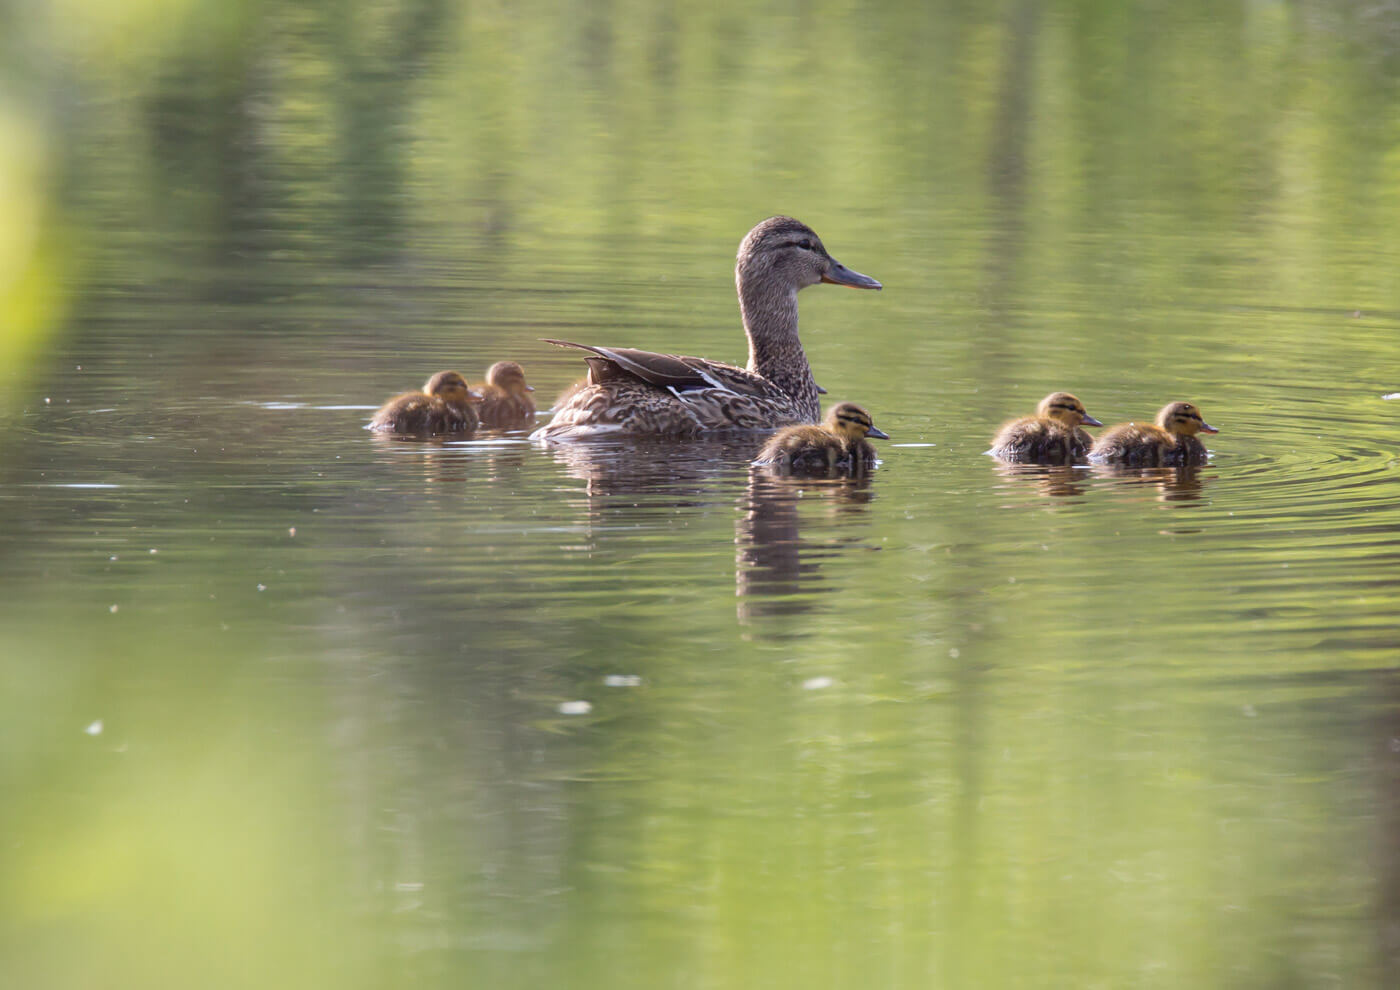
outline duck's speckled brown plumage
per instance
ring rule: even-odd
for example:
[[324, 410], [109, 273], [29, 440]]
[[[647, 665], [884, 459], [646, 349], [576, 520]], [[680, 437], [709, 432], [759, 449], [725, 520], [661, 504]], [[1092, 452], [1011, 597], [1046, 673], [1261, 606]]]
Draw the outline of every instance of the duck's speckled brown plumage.
[[559, 340], [548, 342], [590, 351], [588, 381], [561, 402], [551, 422], [531, 436], [540, 440], [569, 440], [618, 434], [692, 436], [714, 431], [767, 429], [792, 423], [815, 422], [819, 414], [818, 391], [798, 334], [798, 290], [822, 282], [872, 289], [882, 288], [877, 281], [847, 269], [830, 256], [813, 230], [789, 217], [772, 217], [753, 228], [740, 244], [735, 277], [750, 351], [746, 368], [706, 359], [621, 348], [599, 347]]
[[492, 365], [488, 370], [485, 384], [473, 384], [472, 389], [483, 397], [477, 407], [481, 424], [487, 427], [498, 428], [520, 427], [532, 424], [535, 417], [535, 404], [529, 394], [535, 390], [527, 384], [523, 369], [517, 362], [501, 361]]
[[796, 472], [864, 471], [874, 466], [877, 456], [876, 450], [865, 437], [888, 439], [887, 435], [875, 427], [869, 413], [859, 405], [845, 401], [832, 408], [821, 425], [796, 425], [782, 428], [766, 442], [754, 464], [769, 465]]
[[1205, 423], [1197, 407], [1188, 402], [1173, 402], [1162, 408], [1157, 415], [1155, 424], [1131, 422], [1114, 426], [1099, 437], [1090, 450], [1089, 457], [1092, 462], [1133, 467], [1172, 467], [1205, 464], [1208, 458], [1207, 450], [1196, 436], [1197, 432], [1218, 433], [1217, 429]]
[[1038, 403], [1036, 415], [1010, 421], [1002, 426], [992, 441], [991, 453], [1002, 460], [1051, 464], [1068, 464], [1085, 457], [1093, 443], [1093, 437], [1081, 428], [1081, 424], [1103, 426], [1101, 422], [1088, 415], [1081, 401], [1071, 393], [1056, 391]]
[[370, 430], [403, 434], [438, 434], [468, 432], [476, 428], [479, 421], [473, 402], [480, 397], [471, 391], [464, 378], [456, 371], [443, 371], [433, 375], [419, 392], [408, 392], [391, 399], [376, 412], [369, 425]]

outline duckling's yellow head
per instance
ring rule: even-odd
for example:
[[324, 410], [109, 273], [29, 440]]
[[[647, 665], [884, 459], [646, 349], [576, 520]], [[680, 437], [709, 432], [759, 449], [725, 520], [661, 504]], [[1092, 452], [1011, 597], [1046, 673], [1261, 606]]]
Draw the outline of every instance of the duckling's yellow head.
[[1089, 415], [1081, 401], [1069, 392], [1057, 392], [1049, 395], [1041, 401], [1037, 408], [1037, 416], [1056, 420], [1072, 428], [1082, 425], [1103, 426], [1101, 422]]
[[888, 435], [874, 426], [870, 414], [862, 407], [854, 403], [844, 402], [830, 408], [824, 424], [828, 430], [840, 436], [849, 443], [867, 437], [882, 439], [889, 439]]
[[423, 390], [426, 394], [439, 397], [450, 403], [458, 404], [481, 399], [481, 395], [471, 390], [463, 376], [454, 371], [443, 371], [435, 374], [425, 383]]
[[488, 369], [486, 380], [488, 384], [498, 387], [510, 394], [519, 394], [523, 392], [533, 392], [534, 388], [526, 383], [525, 375], [522, 366], [512, 361], [502, 361], [494, 364]]
[[1159, 427], [1173, 434], [1189, 436], [1202, 432], [1209, 434], [1218, 433], [1217, 429], [1206, 423], [1197, 407], [1187, 402], [1173, 402], [1162, 408], [1157, 415], [1156, 422]]
[[776, 216], [763, 221], [752, 229], [740, 244], [736, 268], [736, 277], [742, 297], [746, 287], [786, 292], [822, 282], [859, 288], [880, 290], [883, 286], [876, 280], [849, 269], [831, 257], [814, 231], [803, 223], [790, 217]]

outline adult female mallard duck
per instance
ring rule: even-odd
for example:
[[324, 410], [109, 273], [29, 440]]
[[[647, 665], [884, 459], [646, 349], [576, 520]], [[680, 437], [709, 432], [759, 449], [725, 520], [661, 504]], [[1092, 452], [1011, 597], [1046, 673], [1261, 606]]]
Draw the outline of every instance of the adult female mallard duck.
[[1200, 433], [1214, 434], [1219, 431], [1205, 422], [1197, 407], [1189, 402], [1171, 402], [1158, 412], [1155, 425], [1132, 422], [1115, 426], [1100, 436], [1089, 451], [1089, 459], [1094, 462], [1135, 467], [1182, 466], [1205, 464], [1208, 457], [1207, 450], [1195, 434]]
[[1054, 464], [1069, 464], [1085, 456], [1093, 443], [1093, 438], [1080, 425], [1103, 426], [1101, 422], [1089, 415], [1081, 401], [1069, 392], [1055, 392], [1043, 399], [1037, 407], [1036, 414], [1011, 421], [1003, 425], [993, 439], [990, 453], [1002, 460]]
[[867, 289], [881, 289], [879, 281], [846, 268], [830, 256], [818, 237], [807, 225], [788, 217], [771, 217], [751, 229], [739, 247], [735, 277], [750, 354], [745, 368], [706, 359], [553, 340], [546, 342], [590, 351], [587, 382], [564, 398], [550, 423], [533, 434], [534, 440], [568, 440], [621, 434], [692, 436], [714, 431], [768, 429], [793, 423], [814, 423], [820, 414], [819, 393], [799, 337], [797, 292], [804, 287], [822, 282]]
[[470, 389], [465, 379], [454, 370], [435, 373], [425, 384], [422, 391], [404, 393], [390, 400], [375, 413], [368, 428], [377, 431], [404, 434], [440, 434], [472, 431], [478, 426], [479, 418], [473, 404], [482, 397]]
[[512, 361], [501, 361], [494, 364], [488, 369], [485, 384], [476, 384], [472, 386], [473, 391], [480, 393], [482, 398], [477, 410], [482, 425], [489, 427], [507, 427], [527, 425], [533, 421], [535, 414], [535, 405], [529, 394], [535, 389], [527, 384], [522, 366]]
[[754, 464], [776, 466], [799, 472], [842, 470], [862, 471], [872, 467], [876, 459], [876, 451], [866, 438], [888, 439], [888, 435], [874, 426], [870, 414], [856, 403], [844, 402], [831, 408], [822, 424], [789, 426], [778, 431], [766, 442]]

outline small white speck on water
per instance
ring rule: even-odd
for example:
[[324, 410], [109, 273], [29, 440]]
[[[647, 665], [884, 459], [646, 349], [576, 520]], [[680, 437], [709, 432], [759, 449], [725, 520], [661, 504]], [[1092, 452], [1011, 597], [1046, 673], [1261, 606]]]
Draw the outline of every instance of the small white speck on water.
[[610, 687], [636, 687], [641, 685], [643, 681], [641, 676], [628, 674], [613, 674], [604, 676], [604, 685]]
[[802, 688], [809, 691], [822, 690], [833, 686], [835, 682], [831, 677], [822, 676], [805, 679], [802, 684]]
[[119, 607], [116, 603], [109, 606], [109, 613], [114, 614], [119, 611]]
[[262, 592], [266, 590], [266, 585], [260, 583], [256, 585], [257, 591]]
[[104, 722], [100, 718], [90, 723], [84, 730], [87, 735], [92, 736], [97, 736], [102, 734], [104, 727]]
[[292, 526], [294, 527], [289, 527], [288, 532], [289, 536], [294, 538], [297, 532], [296, 527]]
[[1008, 583], [1012, 584], [1016, 584], [1016, 580], [1015, 576], [1010, 576], [1008, 579]]
[[43, 400], [45, 404], [51, 404], [51, 398], [46, 396]]
[[1241, 710], [1243, 715], [1248, 718], [1252, 718], [1257, 717], [1257, 712], [1255, 708], [1252, 704], [1244, 704]]
[[80, 364], [75, 366], [75, 370], [78, 371], [82, 371], [82, 367]]
[[585, 700], [575, 700], [560, 703], [557, 707], [557, 711], [563, 715], [584, 715], [590, 713], [593, 707], [591, 703]]
[[1394, 392], [1382, 396], [1382, 400], [1400, 400], [1400, 392]]
[[117, 555], [113, 555], [109, 557], [109, 561], [115, 562], [119, 560], [119, 558]]
[[948, 656], [953, 659], [958, 659], [960, 656], [960, 650], [955, 647], [949, 649]]
[[149, 550], [149, 554], [154, 555], [158, 553], [159, 552], [157, 548], [150, 548]]

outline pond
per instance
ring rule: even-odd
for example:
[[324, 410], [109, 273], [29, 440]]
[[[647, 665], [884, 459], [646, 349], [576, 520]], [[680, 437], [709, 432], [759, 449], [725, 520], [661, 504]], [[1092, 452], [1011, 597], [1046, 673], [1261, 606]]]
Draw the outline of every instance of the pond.
[[[0, 787], [0, 965], [17, 987], [1395, 986], [1400, 977], [1400, 475], [1396, 452], [1400, 383], [1400, 15], [1364, 4], [863, 4], [470, 6], [439, 2], [94, 5], [72, 0], [63, 18], [21, 14], [0, 57], [12, 96], [0, 118], [0, 174], [16, 207], [1, 237], [0, 445]], [[586, 371], [580, 356], [541, 337], [745, 359], [732, 270], [742, 234], [777, 212], [803, 218], [842, 262], [885, 283], [880, 294], [819, 285], [801, 293], [803, 342], [827, 401], [860, 401], [889, 436], [868, 478], [782, 479], [749, 468], [762, 437], [538, 445], [520, 428], [431, 441], [398, 441], [363, 429], [378, 403], [448, 367], [477, 380], [496, 359], [521, 361], [543, 407]], [[998, 424], [1069, 388], [1106, 424], [1145, 418], [1170, 399], [1193, 400], [1215, 427], [1209, 465], [1183, 472], [1004, 466], [985, 455]]]

